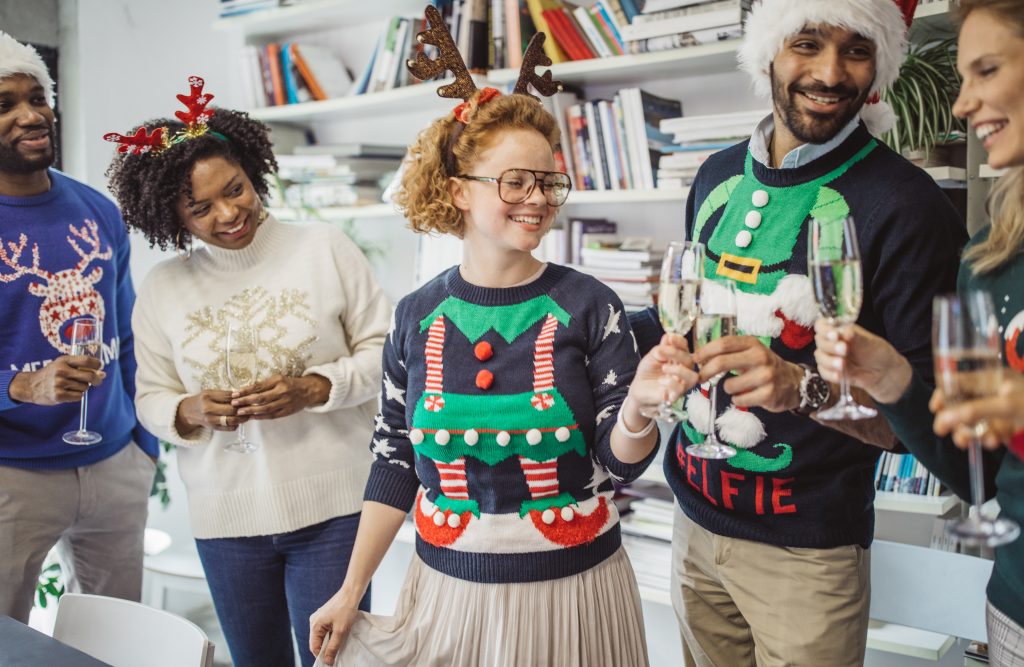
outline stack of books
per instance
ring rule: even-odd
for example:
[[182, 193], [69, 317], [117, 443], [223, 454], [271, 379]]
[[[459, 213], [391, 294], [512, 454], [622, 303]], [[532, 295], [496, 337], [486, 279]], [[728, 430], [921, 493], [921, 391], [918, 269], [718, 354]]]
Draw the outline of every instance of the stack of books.
[[311, 101], [319, 101], [344, 96], [351, 90], [352, 77], [342, 61], [327, 48], [310, 44], [291, 42], [274, 42], [260, 47], [250, 45], [244, 46], [239, 52], [239, 69], [246, 99], [250, 108], [258, 108]]
[[623, 303], [628, 312], [641, 310], [656, 304], [660, 267], [664, 253], [664, 249], [654, 248], [650, 239], [588, 239], [585, 235], [579, 254], [579, 261], [569, 265], [574, 269], [595, 277], [613, 290]]
[[621, 489], [617, 505], [623, 505], [621, 522], [622, 542], [632, 562], [639, 586], [667, 594], [670, 588], [672, 527], [675, 510], [675, 501], [670, 490], [666, 485], [653, 482], [637, 481]]
[[545, 102], [558, 121], [562, 139], [555, 156], [557, 168], [571, 175], [575, 190], [620, 190], [653, 189], [658, 185], [656, 175], [661, 150], [671, 145], [671, 135], [662, 132], [659, 127], [663, 120], [682, 116], [682, 105], [679, 101], [657, 96], [636, 87], [619, 90], [611, 99], [582, 100], [573, 92], [558, 93]]
[[880, 491], [903, 493], [918, 495], [933, 496], [941, 495], [942, 488], [937, 478], [931, 473], [912, 454], [899, 454], [887, 451], [882, 454], [876, 465], [875, 478], [875, 488]]
[[[623, 0], [623, 6], [635, 5], [626, 11], [629, 24], [623, 27], [620, 33], [630, 53], [676, 48], [741, 37], [746, 14], [750, 9], [753, 0]], [[634, 13], [631, 9], [639, 10]]]
[[671, 136], [671, 144], [663, 147], [658, 166], [657, 176], [659, 187], [688, 187], [702, 164], [713, 154], [749, 137], [759, 121], [769, 114], [770, 110], [757, 110], [705, 116], [693, 116], [663, 120], [660, 125], [661, 132]]
[[363, 144], [326, 144], [322, 145], [297, 146], [292, 155], [278, 155], [280, 191], [279, 205], [302, 209], [377, 204], [383, 202], [383, 192], [398, 170], [406, 149], [402, 146]]

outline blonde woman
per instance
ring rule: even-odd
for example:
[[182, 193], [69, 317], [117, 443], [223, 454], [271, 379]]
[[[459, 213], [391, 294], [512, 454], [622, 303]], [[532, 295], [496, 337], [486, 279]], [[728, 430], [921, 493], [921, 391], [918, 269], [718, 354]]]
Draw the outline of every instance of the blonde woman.
[[[961, 497], [969, 497], [968, 466], [965, 452], [967, 427], [987, 418], [989, 427], [984, 443], [993, 449], [1004, 443], [1017, 455], [998, 449], [986, 467], [986, 494], [996, 496], [1004, 516], [1024, 522], [1024, 461], [1019, 456], [1024, 439], [1024, 343], [1019, 337], [1024, 324], [1024, 91], [1024, 0], [961, 0], [958, 66], [963, 76], [963, 86], [953, 111], [966, 119], [989, 153], [989, 166], [1009, 170], [995, 185], [989, 203], [991, 225], [976, 235], [965, 251], [958, 282], [959, 290], [983, 290], [991, 293], [1005, 340], [1004, 359], [1014, 372], [994, 397], [946, 408], [941, 391], [933, 394], [923, 380], [912, 373], [909, 363], [885, 341], [857, 327], [841, 332], [819, 321], [817, 329], [817, 362], [823, 376], [834, 381], [844, 365], [853, 383], [867, 390], [881, 407], [902, 442], [933, 472]], [[1024, 538], [997, 549], [995, 567], [987, 590], [990, 655], [994, 665], [1024, 665]], [[937, 413], [932, 423], [929, 407]]]

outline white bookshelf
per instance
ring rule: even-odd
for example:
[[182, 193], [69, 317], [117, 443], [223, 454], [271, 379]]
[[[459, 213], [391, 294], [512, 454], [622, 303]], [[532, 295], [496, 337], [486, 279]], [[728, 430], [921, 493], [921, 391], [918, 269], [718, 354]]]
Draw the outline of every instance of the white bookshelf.
[[944, 166], [939, 167], [928, 167], [923, 170], [937, 182], [959, 182], [966, 183], [967, 179], [967, 172], [966, 168]]
[[213, 24], [214, 29], [220, 31], [237, 31], [248, 37], [268, 40], [308, 32], [319, 31], [332, 24], [351, 24], [376, 20], [382, 16], [397, 14], [420, 15], [424, 5], [423, 0], [374, 0], [370, 3], [363, 0], [311, 0], [298, 4], [217, 19]]
[[920, 514], [937, 517], [945, 516], [958, 507], [960, 500], [955, 496], [950, 495], [932, 496], [926, 496], [913, 494], [882, 491], [876, 491], [874, 509], [879, 510]]
[[874, 650], [932, 661], [939, 661], [956, 642], [956, 638], [952, 636], [900, 625], [870, 620], [867, 639], [867, 647]]
[[317, 121], [331, 121], [370, 115], [379, 115], [403, 113], [413, 109], [421, 110], [435, 107], [438, 114], [443, 113], [452, 106], [452, 101], [438, 97], [436, 83], [419, 84], [369, 94], [348, 96], [326, 100], [274, 106], [254, 109], [249, 112], [252, 117], [265, 122], [278, 122], [296, 124], [307, 124]]
[[949, 15], [951, 7], [951, 0], [934, 0], [930, 2], [923, 2], [918, 5], [915, 11], [915, 21], [924, 21], [927, 23], [936, 23], [942, 21], [949, 21]]
[[622, 204], [666, 202], [674, 202], [685, 203], [689, 192], [689, 188], [677, 189], [634, 190], [574, 190], [570, 193], [565, 205]]
[[998, 178], [1006, 173], [1007, 169], [995, 169], [986, 164], [982, 164], [979, 168], [979, 177], [985, 179], [994, 179]]
[[[569, 83], [584, 85], [622, 82], [633, 83], [640, 79], [649, 79], [673, 76], [689, 76], [727, 72], [736, 69], [736, 50], [739, 40], [728, 40], [709, 44], [664, 51], [641, 54], [634, 54], [560, 63], [550, 67], [554, 79]], [[488, 80], [495, 85], [513, 83], [519, 78], [519, 69], [498, 69], [489, 71]]]

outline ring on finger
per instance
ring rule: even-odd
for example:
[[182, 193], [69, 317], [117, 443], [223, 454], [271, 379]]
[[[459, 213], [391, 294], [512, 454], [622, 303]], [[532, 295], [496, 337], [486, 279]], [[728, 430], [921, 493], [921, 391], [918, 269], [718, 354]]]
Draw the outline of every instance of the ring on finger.
[[222, 427], [227, 427], [228, 425], [227, 420], [227, 416], [225, 415], [221, 415], [219, 420]]

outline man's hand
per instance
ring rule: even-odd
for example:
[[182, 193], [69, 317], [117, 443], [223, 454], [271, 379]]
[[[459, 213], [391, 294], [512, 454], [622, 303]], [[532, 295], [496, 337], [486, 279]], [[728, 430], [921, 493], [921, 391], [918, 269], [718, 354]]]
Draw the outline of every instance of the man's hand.
[[86, 390], [91, 386], [99, 386], [106, 376], [98, 359], [87, 356], [61, 356], [37, 371], [17, 373], [12, 380], [8, 389], [8, 396], [17, 402], [48, 406], [79, 401]]
[[728, 336], [716, 340], [702, 347], [693, 355], [700, 367], [700, 381], [705, 382], [719, 374], [734, 372], [738, 374], [725, 380], [723, 387], [730, 395], [735, 406], [747, 408], [756, 407], [777, 413], [798, 408], [800, 404], [799, 388], [803, 377], [803, 370], [797, 365], [786, 361], [773, 352], [756, 338], [749, 336]]
[[321, 375], [312, 374], [301, 377], [284, 376], [279, 374], [272, 376], [261, 382], [236, 392], [233, 396], [232, 404], [241, 416], [257, 420], [270, 420], [289, 416], [309, 407], [324, 404], [330, 396], [331, 382]]

